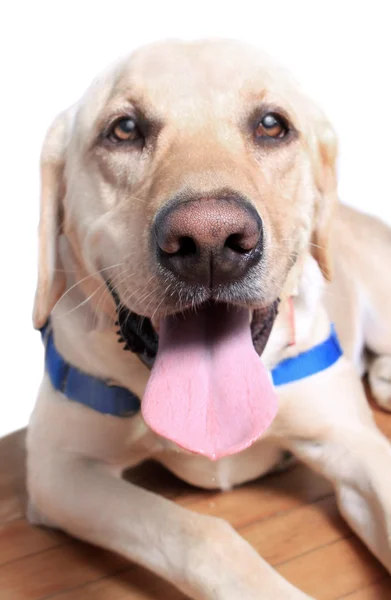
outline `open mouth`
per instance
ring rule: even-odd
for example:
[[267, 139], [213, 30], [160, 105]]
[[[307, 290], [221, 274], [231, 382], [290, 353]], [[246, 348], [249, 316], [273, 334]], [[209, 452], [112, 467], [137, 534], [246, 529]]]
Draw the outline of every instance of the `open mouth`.
[[116, 294], [112, 292], [117, 304], [119, 334], [127, 349], [137, 353], [152, 370], [142, 402], [142, 412], [144, 420], [153, 431], [189, 451], [204, 455], [213, 460], [241, 451], [252, 444], [270, 425], [277, 411], [277, 400], [269, 375], [260, 358], [270, 334], [278, 309], [278, 300], [266, 308], [253, 311], [251, 322], [249, 308], [221, 303], [208, 302], [192, 309], [163, 318], [160, 323], [158, 336], [149, 319], [134, 314], [121, 304]]

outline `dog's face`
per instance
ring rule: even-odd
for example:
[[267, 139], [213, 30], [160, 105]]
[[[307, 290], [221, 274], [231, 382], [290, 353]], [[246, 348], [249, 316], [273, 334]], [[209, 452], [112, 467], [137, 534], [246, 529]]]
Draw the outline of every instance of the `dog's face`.
[[56, 232], [59, 222], [85, 272], [108, 279], [125, 305], [138, 314], [155, 318], [210, 299], [255, 307], [266, 307], [281, 294], [289, 273], [311, 245], [326, 277], [328, 273], [327, 237], [335, 186], [334, 170], [335, 142], [330, 128], [318, 110], [299, 91], [287, 73], [255, 49], [234, 42], [216, 41], [189, 44], [174, 42], [148, 46], [112, 68], [95, 81], [80, 102], [57, 120], [48, 136], [42, 159], [43, 198], [41, 226], [41, 271], [34, 322], [40, 326], [63, 289], [53, 271], [56, 261]]

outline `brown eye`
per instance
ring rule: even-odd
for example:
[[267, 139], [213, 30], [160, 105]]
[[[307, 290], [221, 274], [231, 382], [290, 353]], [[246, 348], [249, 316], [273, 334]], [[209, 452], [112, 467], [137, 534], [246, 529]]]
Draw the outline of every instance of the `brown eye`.
[[108, 136], [111, 141], [118, 142], [134, 141], [138, 140], [142, 136], [137, 126], [135, 119], [131, 118], [122, 118], [114, 123], [110, 131]]
[[278, 115], [273, 113], [268, 113], [262, 117], [255, 131], [256, 138], [281, 138], [285, 137], [288, 132], [288, 127], [284, 119]]

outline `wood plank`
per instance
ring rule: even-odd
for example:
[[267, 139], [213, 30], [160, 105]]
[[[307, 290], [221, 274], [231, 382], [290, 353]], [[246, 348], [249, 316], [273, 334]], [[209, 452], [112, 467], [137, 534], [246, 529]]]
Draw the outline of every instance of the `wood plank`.
[[0, 566], [12, 561], [55, 547], [62, 545], [64, 543], [69, 542], [69, 538], [64, 534], [57, 531], [35, 527], [33, 527], [24, 520], [17, 520], [4, 525], [0, 526]]
[[373, 413], [375, 421], [377, 425], [386, 436], [391, 440], [391, 421], [390, 414], [384, 411], [372, 403]]
[[5, 437], [0, 439], [0, 488], [1, 492], [0, 496], [1, 500], [0, 505], [0, 524], [24, 517], [26, 502], [25, 479], [25, 430], [21, 430]]
[[353, 534], [350, 538], [341, 540], [289, 561], [277, 567], [278, 572], [293, 584], [318, 600], [332, 600], [340, 598], [361, 588], [366, 587], [383, 579], [387, 574], [385, 570]]
[[106, 578], [66, 592], [43, 598], [41, 600], [83, 600], [190, 600], [183, 594], [166, 582], [155, 575], [140, 567], [135, 567], [133, 570], [124, 572], [112, 577]]
[[266, 561], [275, 566], [318, 548], [350, 536], [352, 532], [339, 515], [334, 497], [330, 497], [315, 503], [299, 508], [244, 528], [240, 530], [241, 535], [253, 546]]
[[341, 597], [345, 600], [390, 600], [391, 596], [391, 577], [387, 576], [386, 578], [377, 583], [348, 595]]
[[61, 591], [76, 587], [129, 568], [129, 562], [113, 554], [88, 545], [77, 542], [71, 542], [60, 547], [41, 552], [6, 564], [0, 567], [0, 585], [1, 597], [5, 600], [38, 600]]
[[225, 519], [235, 527], [240, 528], [254, 521], [267, 518], [281, 512], [316, 501], [321, 498], [332, 494], [332, 487], [325, 479], [311, 471], [303, 465], [299, 464], [285, 472], [271, 475], [265, 478], [227, 492], [215, 494], [214, 496], [191, 503], [191, 509], [204, 514], [213, 515]]

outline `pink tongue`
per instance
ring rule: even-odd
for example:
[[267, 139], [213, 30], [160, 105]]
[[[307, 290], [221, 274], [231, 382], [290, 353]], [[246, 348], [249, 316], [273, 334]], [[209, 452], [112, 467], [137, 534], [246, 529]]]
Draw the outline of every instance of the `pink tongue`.
[[196, 312], [188, 312], [182, 315], [169, 317], [162, 321], [159, 332], [159, 350], [142, 403], [142, 413], [145, 421], [152, 430], [187, 450], [204, 455], [214, 460], [237, 452], [251, 445], [269, 426], [277, 412], [277, 399], [267, 372], [253, 346], [251, 335], [248, 310], [222, 305], [207, 305]]

